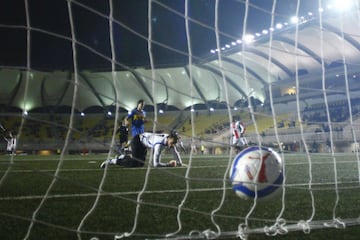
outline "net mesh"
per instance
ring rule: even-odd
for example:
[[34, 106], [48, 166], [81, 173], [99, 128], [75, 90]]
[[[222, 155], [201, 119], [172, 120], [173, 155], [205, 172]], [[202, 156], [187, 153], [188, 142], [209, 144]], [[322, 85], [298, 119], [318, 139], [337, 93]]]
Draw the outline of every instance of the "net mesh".
[[[359, 18], [359, 4], [354, 0], [352, 10], [346, 14], [325, 13], [330, 7], [330, 1], [296, 1], [292, 6], [297, 17], [294, 25], [282, 30], [279, 21], [288, 18], [282, 12], [283, 0], [264, 4], [259, 1], [235, 1], [241, 9], [241, 38], [227, 33], [223, 29], [224, 1], [217, 0], [197, 5], [193, 1], [173, 2], [147, 0], [147, 35], [137, 26], [131, 26], [124, 23], [118, 13], [119, 3], [110, 0], [105, 9], [87, 1], [63, 1], [67, 8], [63, 21], [68, 22], [69, 34], [61, 34], [39, 26], [32, 14], [36, 14], [37, 5], [30, 1], [24, 0], [25, 25], [0, 23], [0, 29], [25, 31], [26, 50], [24, 67], [3, 64], [4, 77], [14, 78], [14, 84], [0, 83], [3, 89], [1, 122], [6, 128], [2, 135], [9, 129], [17, 131], [18, 149], [29, 147], [34, 152], [43, 152], [47, 149], [57, 149], [58, 155], [51, 155], [46, 161], [17, 153], [1, 156], [1, 177], [0, 182], [1, 222], [5, 226], [1, 236], [26, 239], [58, 236], [62, 238], [95, 239], [149, 238], [180, 239], [248, 238], [254, 234], [264, 237], [287, 235], [291, 238], [306, 234], [315, 234], [317, 229], [327, 229], [328, 233], [321, 233], [325, 239], [336, 234], [329, 229], [341, 229], [355, 239], [360, 219], [356, 207], [359, 203], [360, 163], [357, 137], [358, 107], [357, 91], [359, 38], [357, 34]], [[147, 130], [153, 132], [167, 132], [175, 128], [180, 132], [185, 145], [183, 155], [184, 167], [156, 169], [149, 164], [140, 169], [98, 167], [103, 160], [112, 158], [116, 152], [117, 132], [121, 115], [127, 115], [135, 99], [145, 97], [138, 94], [143, 94], [154, 107], [148, 116]], [[284, 184], [280, 185], [281, 193], [268, 200], [258, 199], [244, 200], [234, 195], [228, 175], [236, 153], [230, 142], [231, 136], [229, 126], [235, 116], [247, 122], [247, 139], [253, 146], [268, 146], [278, 150], [284, 163]], [[67, 46], [65, 53], [72, 64], [64, 66], [68, 71], [48, 73], [38, 69], [35, 46], [38, 34], [64, 41]], [[119, 39], [147, 41], [140, 55], [148, 59], [148, 69], [138, 68], [124, 63], [122, 54], [118, 50], [118, 44], [119, 28], [126, 32]], [[175, 16], [181, 20], [183, 32], [170, 31], [169, 34], [179, 34], [186, 47], [178, 48], [168, 41], [159, 42], [157, 22], [162, 14]], [[86, 15], [108, 25], [108, 31], [102, 32], [109, 44], [103, 49], [98, 42], [103, 38], [97, 38], [91, 42], [80, 34], [86, 23], [81, 23], [79, 14]], [[202, 58], [197, 55], [198, 27], [211, 32], [216, 46], [210, 55]], [[246, 44], [248, 33], [254, 23], [253, 17], [260, 12], [266, 16], [266, 31], [251, 37], [251, 45]], [[112, 69], [105, 71], [84, 72], [84, 60], [80, 55], [94, 58]], [[159, 58], [160, 53], [183, 60], [187, 65], [165, 67]], [[88, 97], [95, 99], [103, 112], [81, 116], [79, 110], [95, 102]], [[42, 106], [43, 112], [28, 112], [32, 100], [56, 107]], [[204, 10], [214, 21], [210, 24], [195, 18], [196, 12]], [[159, 113], [172, 103], [183, 108], [168, 114], [167, 118]], [[319, 12], [300, 18], [308, 3]], [[42, 139], [37, 135], [46, 133], [48, 143], [32, 143], [32, 139]], [[62, 105], [68, 106], [66, 114], [55, 112]], [[307, 37], [319, 36], [310, 48]], [[20, 224], [15, 236], [10, 223]], [[22, 113], [11, 112], [9, 107], [18, 106]], [[197, 110], [198, 104], [204, 102], [207, 109]], [[49, 89], [49, 81], [59, 81], [52, 83], [59, 88]], [[316, 64], [316, 70], [306, 65], [306, 61]], [[186, 75], [186, 82], [179, 83], [180, 75]], [[258, 59], [265, 66], [254, 68]], [[41, 91], [41, 97], [33, 97], [37, 90]], [[217, 113], [211, 106], [221, 106]], [[171, 159], [170, 154], [164, 153], [164, 158]], [[20, 187], [18, 181], [22, 182], [27, 189]], [[338, 27], [332, 27], [334, 22], [339, 23]], [[200, 6], [207, 9], [195, 9]], [[234, 100], [236, 94], [241, 96]]]

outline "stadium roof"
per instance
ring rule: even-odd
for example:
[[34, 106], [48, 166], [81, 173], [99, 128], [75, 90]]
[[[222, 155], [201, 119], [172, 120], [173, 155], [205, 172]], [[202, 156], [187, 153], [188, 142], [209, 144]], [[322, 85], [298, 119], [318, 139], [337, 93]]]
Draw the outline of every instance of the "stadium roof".
[[[209, 106], [214, 103], [227, 103], [234, 107], [238, 102], [251, 96], [263, 103], [267, 100], [267, 90], [272, 84], [293, 81], [304, 76], [315, 75], [321, 79], [323, 73], [335, 73], [327, 69], [337, 69], [344, 75], [344, 61], [350, 73], [360, 65], [360, 14], [358, 5], [344, 13], [314, 6], [314, 1], [302, 1], [302, 13], [292, 22], [282, 14], [287, 8], [297, 9], [296, 5], [297, 1], [278, 1], [279, 6], [288, 6], [281, 8], [277, 6], [276, 19], [271, 19], [272, 5], [263, 1], [251, 1], [246, 12], [246, 1], [229, 1], [232, 5], [219, 5], [219, 29], [205, 20], [206, 16], [215, 21], [215, 1], [192, 1], [190, 18], [191, 30], [188, 40], [184, 19], [184, 3], [172, 1], [152, 1], [151, 25], [147, 25], [148, 12], [147, 1], [114, 1], [114, 9], [123, 9], [119, 12], [114, 11], [114, 30], [109, 32], [109, 5], [104, 6], [95, 1], [68, 1], [56, 1], [55, 5], [62, 11], [48, 5], [54, 1], [43, 1], [49, 11], [41, 11], [34, 1], [29, 0], [29, 8], [23, 12], [17, 8], [21, 18], [13, 18], [10, 10], [0, 20], [0, 32], [7, 35], [7, 41], [1, 40], [0, 73], [0, 106], [13, 107], [28, 111], [47, 106], [74, 106], [80, 112], [95, 106], [106, 108], [118, 103], [121, 108], [128, 110], [134, 107], [138, 99], [144, 99], [149, 105], [158, 104], [184, 109], [200, 103]], [[222, 21], [227, 18], [226, 12], [233, 8], [241, 12], [241, 24]], [[242, 35], [243, 29], [236, 34], [231, 30], [226, 30], [229, 26], [241, 28], [246, 25], [253, 35]], [[130, 13], [129, 9], [140, 11], [143, 17], [143, 24]], [[4, 11], [18, 7], [19, 1], [10, 1], [9, 5], [0, 8]], [[153, 27], [154, 39], [151, 39], [147, 32], [149, 26]], [[26, 12], [32, 18], [29, 25], [26, 20]], [[244, 24], [244, 16], [249, 13], [248, 24]], [[113, 36], [116, 41], [113, 49], [110, 40]], [[150, 40], [153, 42], [151, 52], [147, 47]], [[164, 42], [164, 38], [178, 43]], [[74, 86], [78, 86], [74, 100]], [[259, 18], [260, 11], [267, 17]], [[235, 17], [234, 12], [229, 12], [230, 17]], [[203, 12], [207, 15], [195, 15], [199, 12]], [[191, 52], [186, 48], [190, 42]], [[268, 27], [263, 29], [264, 20]], [[190, 63], [188, 55], [193, 54]], [[313, 7], [314, 12], [310, 12], [309, 7]], [[221, 41], [216, 43], [217, 35]], [[152, 69], [150, 60], [154, 60]], [[180, 30], [173, 30], [178, 25]], [[136, 45], [128, 45], [129, 41]], [[126, 20], [121, 17], [126, 14]], [[106, 24], [108, 29], [102, 29]]]

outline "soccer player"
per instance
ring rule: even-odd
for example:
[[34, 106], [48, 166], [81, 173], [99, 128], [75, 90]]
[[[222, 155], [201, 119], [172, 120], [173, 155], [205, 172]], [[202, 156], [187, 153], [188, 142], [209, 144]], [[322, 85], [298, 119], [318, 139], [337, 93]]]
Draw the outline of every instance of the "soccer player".
[[9, 136], [8, 138], [4, 137], [5, 141], [7, 141], [7, 147], [6, 149], [8, 154], [12, 155], [15, 154], [16, 149], [17, 141], [16, 137], [11, 133], [13, 132], [9, 132]]
[[[135, 136], [131, 141], [131, 145], [132, 155], [107, 160], [102, 163], [99, 167], [104, 168], [108, 164], [112, 165], [116, 165], [115, 164], [127, 167], [143, 167], [146, 159], [147, 150], [148, 148], [153, 150], [152, 167], [163, 167], [182, 166], [182, 161], [180, 155], [176, 147], [179, 137], [176, 132], [172, 132], [169, 134], [158, 134], [145, 132]], [[165, 163], [161, 162], [161, 152], [166, 148], [173, 149], [174, 155], [175, 160]]]
[[233, 117], [233, 120], [231, 124], [232, 138], [232, 144], [235, 149], [235, 152], [238, 153], [243, 147], [248, 145], [248, 142], [245, 136], [246, 130], [245, 124], [239, 120], [235, 120]]
[[119, 133], [119, 144], [117, 148], [119, 155], [121, 155], [125, 154], [125, 148], [128, 147], [128, 137], [129, 133], [127, 117], [125, 115], [122, 119], [121, 125], [119, 127], [116, 132], [118, 135]]
[[128, 115], [126, 119], [127, 121], [131, 120], [131, 124], [132, 124], [131, 128], [132, 132], [132, 137], [134, 137], [139, 134], [144, 133], [144, 126], [146, 119], [146, 112], [143, 110], [145, 105], [144, 99], [143, 101], [142, 99], [138, 101], [137, 106], [136, 108], [131, 111]]

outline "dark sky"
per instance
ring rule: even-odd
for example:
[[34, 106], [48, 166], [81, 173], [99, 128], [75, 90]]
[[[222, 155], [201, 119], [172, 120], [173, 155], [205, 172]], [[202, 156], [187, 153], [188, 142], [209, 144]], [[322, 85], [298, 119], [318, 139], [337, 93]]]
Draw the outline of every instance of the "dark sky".
[[[28, 0], [30, 25], [31, 61], [31, 68], [47, 70], [56, 69], [71, 69], [73, 65], [72, 55], [71, 32], [68, 4], [67, 0]], [[70, 5], [74, 24], [76, 40], [81, 43], [76, 45], [78, 66], [82, 69], [108, 70], [112, 64], [104, 56], [111, 59], [110, 31], [108, 17], [110, 13], [109, 1], [103, 0], [77, 0]], [[185, 0], [153, 0], [151, 20], [152, 26], [152, 51], [156, 67], [172, 66], [188, 62], [188, 40], [186, 35], [184, 15], [185, 11]], [[148, 0], [115, 0], [113, 4], [114, 25], [113, 34], [117, 61], [126, 66], [149, 66], [148, 41]], [[27, 40], [25, 0], [1, 0], [0, 5], [0, 66], [23, 67], [27, 64], [26, 58]], [[194, 56], [194, 62], [208, 57], [211, 49], [216, 48], [215, 27], [215, 0], [189, 0], [189, 17], [197, 22], [190, 21], [189, 26], [192, 52]], [[220, 44], [224, 45], [241, 37], [243, 31], [245, 11], [245, 0], [220, 0], [218, 11], [219, 18]], [[250, 33], [260, 32], [270, 27], [271, 19], [272, 0], [250, 0], [246, 29]], [[277, 0], [275, 15], [275, 23], [286, 21], [296, 13], [297, 0]], [[300, 6], [300, 14], [304, 15], [309, 11], [315, 12], [318, 8], [316, 0], [302, 0]], [[103, 56], [93, 53], [96, 51]]]

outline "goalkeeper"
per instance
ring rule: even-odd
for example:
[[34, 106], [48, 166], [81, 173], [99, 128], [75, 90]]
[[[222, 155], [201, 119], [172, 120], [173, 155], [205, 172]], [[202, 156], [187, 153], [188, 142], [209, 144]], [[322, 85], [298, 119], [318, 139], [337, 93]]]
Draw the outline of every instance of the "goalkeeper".
[[[176, 147], [179, 137], [177, 133], [172, 131], [170, 134], [157, 134], [146, 132], [136, 135], [131, 141], [131, 148], [132, 152], [131, 156], [121, 156], [117, 158], [109, 159], [103, 162], [100, 166], [101, 168], [105, 168], [106, 165], [119, 165], [127, 167], [143, 167], [146, 159], [147, 150], [152, 148], [153, 152], [153, 158], [151, 163], [153, 167], [167, 167], [182, 166], [182, 161], [180, 155]], [[161, 162], [161, 152], [166, 148], [173, 149], [174, 157], [175, 159], [170, 161], [166, 163]]]

